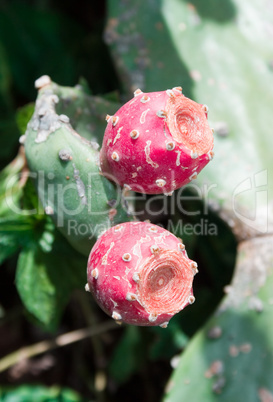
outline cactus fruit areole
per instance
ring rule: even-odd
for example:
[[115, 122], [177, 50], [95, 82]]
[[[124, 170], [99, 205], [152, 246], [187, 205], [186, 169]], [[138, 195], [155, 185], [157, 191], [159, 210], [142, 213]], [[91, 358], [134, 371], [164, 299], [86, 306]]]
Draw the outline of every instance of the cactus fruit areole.
[[165, 229], [150, 223], [142, 222], [126, 222], [109, 229], [98, 239], [91, 251], [88, 261], [86, 290], [91, 292], [102, 309], [118, 322], [123, 322], [134, 325], [147, 326], [157, 326], [166, 327], [170, 319], [187, 305], [195, 301], [192, 291], [193, 278], [197, 270], [197, 264], [188, 258], [182, 241]]
[[208, 108], [193, 101], [183, 95], [181, 87], [176, 87], [171, 90], [158, 92], [144, 93], [140, 90], [135, 91], [134, 98], [121, 107], [113, 116], [106, 116], [107, 123], [102, 148], [100, 154], [100, 166], [103, 174], [108, 177], [114, 176], [119, 185], [128, 187], [134, 191], [142, 193], [153, 194], [163, 193], [168, 194], [196, 178], [198, 174], [213, 157], [213, 133], [207, 121]]

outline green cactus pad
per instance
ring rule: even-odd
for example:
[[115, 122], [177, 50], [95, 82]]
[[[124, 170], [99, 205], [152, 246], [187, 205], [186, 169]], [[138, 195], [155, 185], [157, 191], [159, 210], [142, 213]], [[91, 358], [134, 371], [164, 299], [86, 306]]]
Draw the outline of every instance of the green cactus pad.
[[[26, 135], [22, 140], [25, 146], [26, 156], [31, 175], [35, 181], [38, 193], [46, 214], [50, 215], [58, 228], [74, 248], [84, 254], [88, 256], [92, 245], [97, 239], [100, 234], [112, 225], [132, 219], [132, 216], [128, 214], [124, 204], [121, 192], [118, 187], [100, 174], [98, 163], [98, 144], [80, 136], [74, 129], [70, 123], [70, 119], [66, 114], [60, 113], [64, 110], [72, 112], [75, 121], [75, 111], [81, 108], [87, 116], [89, 110], [94, 111], [96, 103], [92, 104], [91, 99], [85, 102], [87, 95], [80, 94], [80, 89], [62, 88], [51, 82], [48, 78], [44, 78], [46, 84], [41, 87], [37, 100], [34, 114], [28, 125]], [[75, 127], [82, 128], [80, 113]], [[95, 138], [91, 134], [88, 138]]]
[[[252, 239], [240, 244], [234, 279], [226, 289], [227, 295], [215, 313], [202, 330], [197, 333], [181, 356], [179, 363], [169, 381], [164, 402], [177, 402], [190, 400], [208, 402], [237, 402], [246, 401], [251, 402], [271, 400], [273, 396], [272, 374], [273, 368], [273, 339], [272, 334], [273, 326], [273, 305], [272, 301], [273, 269], [273, 242], [272, 237], [268, 237]], [[261, 397], [267, 395], [268, 399]]]

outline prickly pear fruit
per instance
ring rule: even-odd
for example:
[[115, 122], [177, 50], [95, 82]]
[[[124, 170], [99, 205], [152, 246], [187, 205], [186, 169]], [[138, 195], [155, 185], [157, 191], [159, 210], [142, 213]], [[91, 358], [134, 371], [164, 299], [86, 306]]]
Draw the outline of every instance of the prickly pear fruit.
[[106, 119], [108, 123], [106, 129], [100, 154], [100, 164], [102, 172], [106, 177], [113, 175], [121, 186], [126, 186], [137, 192], [151, 194], [164, 193], [168, 194], [196, 178], [198, 174], [213, 157], [213, 135], [207, 120], [208, 109], [206, 105], [201, 105], [184, 96], [181, 87], [176, 87], [171, 90], [158, 92], [144, 93], [139, 89], [134, 92], [135, 97], [124, 105], [112, 116], [107, 115]]
[[119, 322], [124, 322], [129, 324], [145, 326], [157, 326], [166, 327], [170, 319], [187, 305], [194, 303], [194, 297], [192, 293], [192, 284], [194, 275], [197, 271], [197, 264], [188, 258], [182, 241], [167, 230], [153, 224], [144, 222], [126, 222], [109, 229], [98, 239], [90, 253], [88, 261], [87, 274], [88, 282], [85, 289], [91, 292], [102, 309], [113, 318]]

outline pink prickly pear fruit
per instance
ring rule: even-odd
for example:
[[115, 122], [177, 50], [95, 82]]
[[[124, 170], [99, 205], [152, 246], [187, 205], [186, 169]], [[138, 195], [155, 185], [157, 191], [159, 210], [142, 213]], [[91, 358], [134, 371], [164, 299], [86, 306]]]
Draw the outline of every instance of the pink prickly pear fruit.
[[100, 165], [102, 173], [110, 179], [114, 179], [121, 187], [125, 186], [137, 192], [151, 194], [164, 193], [168, 195], [197, 177], [198, 173], [202, 170], [213, 157], [213, 132], [208, 123], [207, 119], [208, 107], [197, 103], [184, 96], [181, 87], [176, 87], [171, 90], [156, 92], [144, 93], [139, 90], [135, 91], [134, 98], [121, 107], [113, 116], [106, 115], [107, 125], [100, 155]]
[[126, 222], [108, 229], [97, 241], [91, 251], [88, 261], [86, 290], [91, 292], [99, 305], [104, 311], [118, 322], [123, 322], [134, 325], [147, 326], [157, 326], [166, 327], [171, 318], [189, 304], [193, 303], [195, 299], [192, 290], [193, 277], [197, 271], [197, 264], [188, 258], [182, 241], [165, 229], [150, 223], [142, 222]]

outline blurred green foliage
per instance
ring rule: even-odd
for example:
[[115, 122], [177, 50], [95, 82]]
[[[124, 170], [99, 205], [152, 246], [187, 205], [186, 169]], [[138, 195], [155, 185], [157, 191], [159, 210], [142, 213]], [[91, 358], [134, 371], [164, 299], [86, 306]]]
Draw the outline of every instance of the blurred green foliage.
[[84, 400], [75, 392], [69, 389], [61, 388], [57, 386], [47, 387], [40, 385], [32, 386], [22, 385], [16, 388], [6, 387], [0, 387], [0, 394], [1, 402], [39, 402], [84, 402]]
[[16, 112], [17, 108], [35, 100], [36, 96], [34, 81], [43, 74], [48, 74], [57, 82], [63, 85], [75, 85], [81, 77], [85, 77], [88, 81], [93, 93], [105, 93], [117, 88], [118, 84], [115, 72], [105, 45], [102, 39], [102, 34], [104, 19], [104, 8], [103, 3], [97, 2], [89, 5], [82, 1], [75, 6], [73, 2], [54, 2], [49, 0], [39, 1], [1, 0], [0, 5], [0, 145], [0, 168], [4, 167], [16, 153], [19, 132], [16, 122]]

